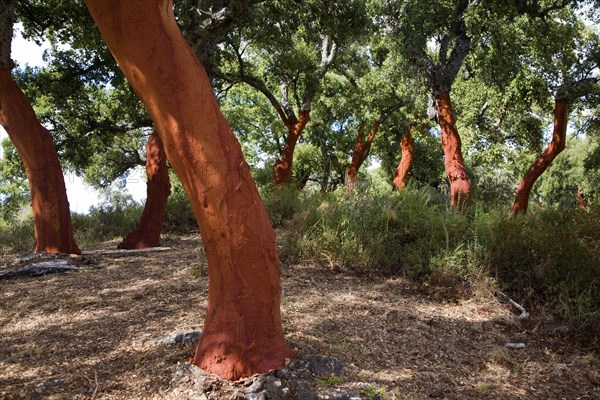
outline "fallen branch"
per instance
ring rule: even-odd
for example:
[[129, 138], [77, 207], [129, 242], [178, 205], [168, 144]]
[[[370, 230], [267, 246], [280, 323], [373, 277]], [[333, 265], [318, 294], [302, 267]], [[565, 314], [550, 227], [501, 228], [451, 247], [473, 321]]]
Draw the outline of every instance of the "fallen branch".
[[521, 313], [515, 317], [515, 319], [520, 320], [526, 319], [529, 315], [529, 314], [525, 309], [524, 307], [517, 303], [506, 295], [506, 294], [500, 291], [498, 291], [499, 296], [501, 300], [509, 304], [515, 308]]
[[66, 260], [56, 260], [52, 261], [44, 261], [30, 264], [20, 268], [11, 269], [0, 272], [0, 280], [8, 279], [25, 276], [40, 276], [52, 273], [63, 272], [77, 270], [84, 268], [89, 268], [90, 266], [85, 265], [81, 266], [72, 264]]
[[156, 252], [162, 252], [171, 250], [171, 247], [151, 247], [153, 248], [138, 249], [126, 250], [128, 249], [110, 250], [97, 250], [83, 251], [81, 255], [88, 256], [127, 256], [138, 255]]

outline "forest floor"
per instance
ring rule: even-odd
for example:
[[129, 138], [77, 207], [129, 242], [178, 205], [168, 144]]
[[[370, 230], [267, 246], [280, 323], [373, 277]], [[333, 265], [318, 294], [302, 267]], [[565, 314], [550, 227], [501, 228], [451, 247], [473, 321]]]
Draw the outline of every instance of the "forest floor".
[[[549, 320], [546, 313], [535, 312], [525, 321], [516, 321], [510, 306], [500, 302], [484, 287], [474, 290], [467, 296], [451, 289], [416, 286], [401, 278], [376, 279], [352, 276], [313, 265], [286, 265], [282, 269], [282, 316], [286, 337], [293, 346], [311, 347], [317, 353], [337, 357], [345, 365], [342, 379], [333, 383], [341, 387], [362, 388], [364, 393], [380, 393], [382, 399], [600, 399], [600, 356], [570, 340], [565, 327]], [[200, 330], [207, 299], [207, 279], [203, 271], [198, 237], [190, 236], [164, 238], [163, 245], [171, 247], [170, 251], [124, 256], [94, 255], [99, 268], [35, 277], [24, 277], [0, 281], [0, 399], [159, 399], [169, 396], [171, 379], [178, 363], [185, 363], [194, 351], [194, 344], [180, 345], [166, 344], [156, 339], [172, 332]], [[526, 348], [511, 351], [504, 346], [510, 342], [523, 342]], [[102, 243], [99, 248], [114, 249], [117, 242]], [[0, 258], [0, 267], [14, 256]]]

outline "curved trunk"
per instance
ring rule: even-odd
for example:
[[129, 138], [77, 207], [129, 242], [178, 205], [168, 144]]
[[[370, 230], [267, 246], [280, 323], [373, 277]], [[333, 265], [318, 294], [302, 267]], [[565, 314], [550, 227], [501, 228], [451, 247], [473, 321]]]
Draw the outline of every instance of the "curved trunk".
[[208, 306], [201, 337], [192, 362], [205, 370], [227, 379], [238, 379], [285, 366], [286, 358], [294, 357], [294, 353], [284, 339], [280, 319], [280, 278], [279, 261], [274, 232], [238, 142], [220, 111], [206, 73], [181, 34], [174, 16], [172, 0], [123, 1], [86, 0], [87, 5], [108, 46], [130, 83], [147, 107], [156, 125], [170, 163], [181, 180], [190, 200], [201, 234], [208, 263], [209, 277]]
[[348, 180], [347, 181], [349, 188], [353, 188], [357, 179], [358, 171], [368, 156], [373, 140], [381, 125], [381, 121], [377, 121], [372, 126], [366, 139], [364, 139], [364, 130], [365, 126], [364, 121], [360, 124], [351, 162], [346, 172]]
[[170, 187], [169, 176], [166, 157], [162, 142], [155, 131], [149, 138], [146, 145], [147, 196], [143, 212], [137, 228], [128, 234], [124, 240], [117, 247], [121, 249], [141, 249], [153, 247], [158, 247], [160, 244], [160, 235], [168, 198], [170, 194]]
[[277, 160], [274, 167], [275, 171], [274, 176], [274, 182], [275, 186], [287, 185], [291, 182], [292, 174], [293, 160], [295, 148], [298, 140], [307, 124], [310, 120], [310, 110], [300, 110], [297, 121], [288, 125], [288, 135], [287, 135], [281, 159]]
[[401, 145], [401, 159], [395, 173], [392, 185], [392, 190], [401, 190], [405, 188], [408, 174], [412, 166], [414, 155], [414, 139], [412, 135], [413, 124], [409, 124], [407, 133], [402, 137], [400, 145]]
[[568, 100], [555, 100], [553, 138], [545, 150], [526, 172], [515, 193], [515, 199], [512, 210], [512, 214], [526, 213], [529, 199], [532, 188], [536, 181], [548, 167], [558, 154], [564, 150], [566, 142], [566, 134], [568, 119]]
[[30, 104], [24, 94], [14, 81], [9, 69], [0, 69], [0, 124], [4, 127], [17, 150], [26, 169], [32, 200], [36, 246], [35, 252], [80, 254], [81, 252], [75, 242], [73, 235], [70, 212], [62, 170], [49, 132], [39, 122]]
[[469, 202], [471, 198], [470, 184], [468, 178], [461, 149], [461, 139], [458, 132], [454, 118], [449, 91], [438, 94], [435, 98], [438, 106], [438, 120], [441, 130], [441, 137], [443, 150], [445, 157], [445, 168], [447, 176], [449, 180], [451, 192], [451, 205], [454, 207], [459, 207]]

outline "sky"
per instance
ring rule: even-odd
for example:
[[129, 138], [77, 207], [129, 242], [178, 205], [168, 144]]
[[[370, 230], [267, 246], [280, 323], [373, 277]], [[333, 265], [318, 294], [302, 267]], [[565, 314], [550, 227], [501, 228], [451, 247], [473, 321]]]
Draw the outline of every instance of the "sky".
[[[102, 200], [101, 194], [89, 186], [84, 184], [81, 178], [72, 173], [67, 172], [65, 175], [65, 182], [71, 211], [79, 213], [87, 213], [90, 207], [98, 204]], [[19, 65], [23, 66], [26, 64], [33, 67], [40, 67], [46, 64], [42, 57], [45, 50], [49, 49], [50, 45], [46, 42], [39, 46], [33, 42], [25, 40], [20, 33], [20, 27], [18, 23], [15, 30], [16, 32], [13, 39], [11, 53], [12, 57]], [[141, 167], [132, 172], [127, 179], [126, 189], [138, 203], [146, 199], [146, 190], [145, 173]], [[8, 135], [0, 125], [0, 141], [4, 139]], [[0, 157], [2, 157], [2, 150], [0, 145]]]

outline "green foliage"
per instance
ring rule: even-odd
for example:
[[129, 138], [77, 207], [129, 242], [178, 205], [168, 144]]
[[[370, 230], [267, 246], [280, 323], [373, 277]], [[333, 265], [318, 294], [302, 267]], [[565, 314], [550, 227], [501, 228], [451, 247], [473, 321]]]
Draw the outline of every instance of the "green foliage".
[[0, 162], [0, 219], [8, 221], [16, 217], [19, 212], [28, 205], [30, 198], [30, 194], [25, 170], [16, 149], [7, 138], [0, 144], [2, 147]]
[[21, 215], [17, 218], [4, 219], [0, 218], [0, 255], [19, 253], [29, 253], [34, 249], [35, 245], [34, 237], [33, 216], [31, 212]]
[[377, 400], [382, 398], [382, 397], [385, 393], [385, 389], [381, 388], [377, 388], [371, 385], [366, 385], [365, 387], [361, 389], [360, 394], [369, 400]]
[[91, 207], [88, 215], [72, 215], [72, 222], [76, 240], [81, 246], [85, 246], [89, 244], [117, 238], [122, 238], [136, 227], [142, 212], [142, 206], [134, 201], [130, 195], [126, 195], [119, 191], [107, 189], [103, 194], [104, 200], [97, 206]]
[[180, 181], [171, 169], [170, 172], [171, 193], [167, 202], [167, 206], [163, 223], [163, 232], [176, 233], [187, 233], [198, 230], [198, 226], [194, 216], [191, 204], [183, 187]]
[[320, 386], [335, 386], [339, 385], [343, 383], [343, 379], [340, 377], [332, 375], [323, 378], [319, 377], [315, 378], [315, 383]]
[[588, 212], [575, 208], [552, 208], [516, 218], [510, 217], [508, 209], [491, 205], [473, 207], [463, 214], [449, 209], [426, 190], [409, 189], [393, 194], [371, 190], [355, 193], [352, 197], [342, 191], [306, 197], [296, 206], [299, 210], [291, 220], [284, 250], [286, 254], [297, 261], [312, 260], [327, 266], [369, 275], [392, 275], [401, 274], [411, 279], [426, 281], [436, 272], [475, 284], [482, 279], [495, 281], [505, 291], [531, 302], [552, 304], [558, 315], [568, 320], [575, 320], [600, 326], [600, 261], [596, 247], [600, 239], [600, 208], [594, 207]]
[[392, 274], [401, 273], [412, 278], [425, 278], [431, 272], [429, 262], [440, 250], [456, 246], [461, 240], [460, 235], [465, 229], [465, 218], [457, 213], [440, 211], [445, 207], [435, 204], [428, 190], [405, 191], [391, 195], [387, 192], [361, 191], [350, 197], [346, 192], [339, 190], [334, 193], [322, 194], [317, 200], [307, 203], [313, 206], [305, 210], [294, 219], [291, 225], [295, 231], [293, 249], [298, 252], [297, 257], [313, 259], [343, 268], [348, 268], [368, 274]]

